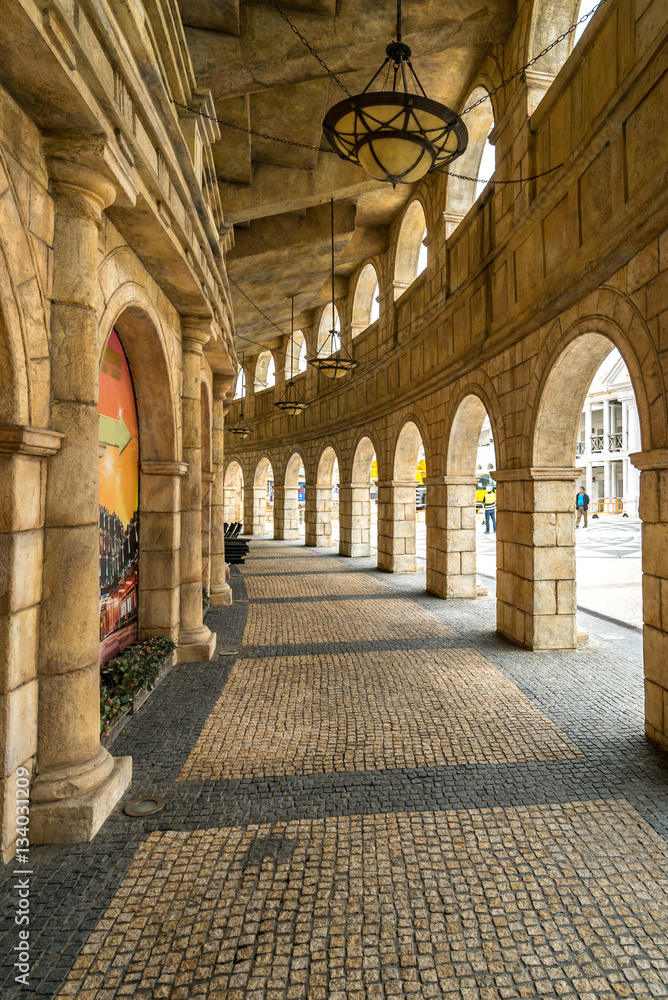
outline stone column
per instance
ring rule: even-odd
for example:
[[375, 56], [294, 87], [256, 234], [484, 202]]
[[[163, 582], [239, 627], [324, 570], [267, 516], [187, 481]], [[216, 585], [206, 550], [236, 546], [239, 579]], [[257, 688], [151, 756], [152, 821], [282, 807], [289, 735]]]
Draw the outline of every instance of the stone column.
[[[603, 452], [608, 453], [610, 449], [609, 443], [610, 425], [610, 405], [607, 399], [604, 399], [602, 404], [603, 412]], [[609, 496], [608, 491], [605, 496]]]
[[389, 572], [404, 573], [416, 572], [416, 481], [389, 481], [378, 483], [378, 568]]
[[448, 476], [444, 477], [426, 477], [427, 495], [426, 519], [427, 531], [427, 590], [441, 597], [449, 599], [456, 598], [475, 599], [477, 590], [476, 567], [476, 511], [475, 488], [477, 476]]
[[266, 535], [266, 518], [267, 490], [266, 482], [263, 486], [249, 485], [244, 487], [244, 535]]
[[668, 449], [634, 453], [629, 456], [634, 467], [640, 471], [640, 494], [639, 515], [642, 520], [643, 619], [644, 623], [643, 640], [645, 687], [645, 732], [653, 740], [668, 749], [668, 501]]
[[306, 546], [325, 547], [331, 547], [332, 541], [332, 486], [312, 486], [307, 484], [305, 488], [305, 542]]
[[99, 228], [103, 210], [115, 200], [115, 186], [94, 166], [53, 156], [49, 160], [55, 216], [51, 336], [51, 427], [64, 436], [60, 450], [50, 460], [46, 485], [42, 604], [40, 619], [39, 668], [39, 721], [37, 739], [37, 773], [31, 792], [30, 838], [32, 843], [73, 843], [91, 840], [129, 785], [132, 771], [130, 757], [114, 759], [100, 744], [99, 671], [99, 572], [98, 401], [99, 369], [97, 308], [100, 300], [97, 278]]
[[513, 641], [533, 650], [572, 649], [577, 646], [575, 559], [575, 483], [581, 470], [573, 468], [529, 468], [497, 471], [497, 629]]
[[202, 586], [210, 594], [211, 580], [211, 569], [210, 565], [211, 551], [212, 507], [212, 493], [216, 477], [216, 473], [212, 471], [202, 471]]
[[38, 720], [38, 666], [37, 661], [40, 603], [42, 592], [42, 567], [44, 514], [41, 484], [47, 470], [46, 458], [56, 453], [61, 443], [62, 435], [46, 429], [4, 424], [0, 426], [0, 719], [0, 758], [2, 762], [0, 793], [0, 859], [3, 864], [14, 856], [16, 841], [16, 769], [23, 766], [33, 775], [37, 748]]
[[367, 557], [371, 554], [370, 537], [370, 483], [341, 483], [339, 487], [340, 505], [340, 532], [339, 551], [341, 555], [352, 557]]
[[139, 634], [142, 639], [158, 634], [167, 636], [176, 641], [179, 635], [181, 560], [180, 542], [181, 536], [181, 481], [188, 471], [186, 463], [175, 461], [144, 461], [140, 465], [140, 537], [139, 560]]
[[189, 467], [182, 483], [181, 512], [181, 587], [180, 606], [181, 616], [178, 646], [178, 662], [199, 662], [211, 660], [215, 649], [216, 637], [203, 622], [202, 599], [202, 482], [200, 377], [203, 348], [210, 338], [210, 320], [194, 317], [182, 321], [182, 446], [183, 458]]
[[232, 604], [232, 592], [227, 579], [224, 543], [224, 522], [237, 519], [226, 517], [226, 503], [224, 481], [224, 423], [226, 410], [229, 406], [226, 396], [234, 383], [234, 375], [215, 375], [213, 379], [212, 461], [216, 475], [211, 500], [211, 531], [210, 600], [212, 606], [223, 606]]
[[299, 525], [299, 517], [298, 486], [278, 486], [274, 484], [274, 539], [296, 539], [300, 538]]

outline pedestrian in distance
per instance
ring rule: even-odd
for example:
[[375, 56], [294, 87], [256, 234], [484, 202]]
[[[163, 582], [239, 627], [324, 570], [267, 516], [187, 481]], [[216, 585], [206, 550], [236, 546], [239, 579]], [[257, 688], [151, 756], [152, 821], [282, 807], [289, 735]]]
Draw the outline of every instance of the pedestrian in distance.
[[485, 518], [485, 533], [490, 533], [490, 523], [493, 527], [493, 532], [496, 533], [496, 495], [494, 487], [489, 485], [483, 499], [483, 506]]
[[580, 520], [584, 518], [584, 527], [588, 527], [588, 509], [590, 501], [590, 497], [587, 495], [584, 487], [580, 487], [575, 499], [576, 521], [576, 528], [580, 526]]

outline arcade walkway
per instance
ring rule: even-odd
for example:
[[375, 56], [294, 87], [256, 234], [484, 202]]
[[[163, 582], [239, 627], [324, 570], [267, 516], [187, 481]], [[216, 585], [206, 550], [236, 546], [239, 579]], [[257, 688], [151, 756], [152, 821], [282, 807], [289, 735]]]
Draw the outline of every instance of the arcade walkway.
[[[574, 653], [534, 654], [513, 647], [494, 633], [494, 601], [444, 602], [417, 591], [415, 577], [386, 576], [361, 563], [289, 543], [254, 539], [248, 564], [232, 576], [237, 603], [206, 618], [219, 635], [218, 659], [175, 669], [112, 747], [115, 755], [132, 754], [135, 778], [129, 798], [148, 791], [165, 795], [166, 809], [150, 819], [130, 819], [118, 809], [92, 844], [33, 851], [32, 996], [106, 1000], [119, 997], [224, 1000], [359, 1000], [399, 997], [493, 1000], [515, 997], [606, 998], [668, 996], [668, 757], [643, 736], [642, 671], [636, 648], [613, 626], [590, 619], [594, 641]], [[23, 995], [13, 984], [14, 925], [8, 919], [3, 940], [3, 999]], [[3, 895], [11, 899], [13, 865], [4, 874]]]

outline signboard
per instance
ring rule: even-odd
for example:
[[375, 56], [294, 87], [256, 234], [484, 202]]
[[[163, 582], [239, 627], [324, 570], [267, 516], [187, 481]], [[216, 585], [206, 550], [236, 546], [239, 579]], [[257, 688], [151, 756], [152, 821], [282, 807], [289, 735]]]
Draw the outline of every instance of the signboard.
[[99, 506], [100, 653], [101, 663], [107, 662], [138, 638], [138, 566], [139, 544], [138, 519], [139, 457], [138, 423], [133, 385], [127, 360], [116, 332], [112, 331], [103, 355], [100, 372], [98, 412], [99, 416]]

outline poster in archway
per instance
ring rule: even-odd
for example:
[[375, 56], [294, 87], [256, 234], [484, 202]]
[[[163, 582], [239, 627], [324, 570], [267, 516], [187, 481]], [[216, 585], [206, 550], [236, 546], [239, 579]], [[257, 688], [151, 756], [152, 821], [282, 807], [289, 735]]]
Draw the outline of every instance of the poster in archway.
[[112, 331], [104, 351], [100, 372], [98, 413], [99, 417], [99, 528], [100, 614], [100, 656], [102, 664], [117, 655], [138, 638], [138, 566], [139, 544], [138, 509], [139, 463], [138, 423], [134, 391], [128, 362], [116, 332]]

